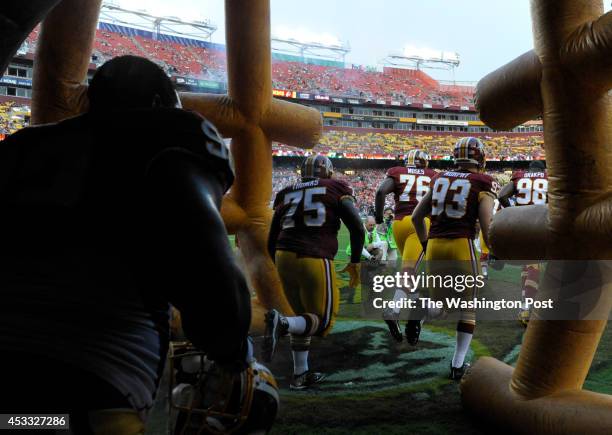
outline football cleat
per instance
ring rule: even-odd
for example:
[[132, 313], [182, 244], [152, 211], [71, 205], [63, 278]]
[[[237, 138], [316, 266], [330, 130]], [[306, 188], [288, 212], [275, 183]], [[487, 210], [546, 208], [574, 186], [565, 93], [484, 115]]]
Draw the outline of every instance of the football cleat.
[[421, 320], [408, 320], [405, 327], [405, 334], [407, 342], [412, 346], [416, 346], [419, 341], [421, 330]]
[[266, 362], [271, 362], [276, 350], [280, 337], [281, 337], [287, 334], [289, 325], [285, 317], [276, 310], [272, 309], [265, 314], [265, 331], [264, 340], [262, 348], [262, 359]]
[[457, 368], [458, 367], [453, 367], [451, 362], [450, 369], [450, 376], [449, 376], [451, 380], [456, 381], [461, 380], [464, 375], [469, 368], [470, 368], [470, 364], [466, 363], [464, 363], [461, 367]]
[[295, 390], [304, 390], [309, 388], [319, 383], [325, 379], [326, 375], [322, 373], [318, 372], [313, 372], [309, 370], [300, 375], [294, 375], [292, 381], [290, 385], [290, 389]]
[[400, 325], [397, 314], [391, 309], [386, 308], [383, 312], [383, 318], [388, 328], [391, 335], [396, 342], [402, 342], [403, 338]]

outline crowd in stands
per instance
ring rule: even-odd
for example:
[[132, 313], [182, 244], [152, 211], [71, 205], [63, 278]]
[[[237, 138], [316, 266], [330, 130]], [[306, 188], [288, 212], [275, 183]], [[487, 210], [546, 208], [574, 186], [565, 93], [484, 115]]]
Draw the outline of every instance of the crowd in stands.
[[30, 117], [30, 107], [26, 106], [20, 105], [12, 101], [8, 101], [6, 102], [0, 103], [0, 134], [5, 135], [10, 134], [28, 125]]
[[[449, 159], [453, 145], [457, 140], [459, 136], [451, 134], [429, 135], [421, 132], [399, 133], [375, 132], [369, 131], [359, 132], [343, 130], [326, 130], [320, 141], [312, 151], [305, 151], [299, 148], [287, 146], [283, 144], [274, 144], [273, 151], [274, 155], [293, 156], [299, 156], [306, 155], [310, 152], [322, 153], [334, 157], [340, 154], [345, 157], [356, 158], [394, 158], [398, 155], [403, 155], [409, 150], [415, 148], [426, 150], [433, 159]], [[534, 135], [516, 135], [508, 136], [498, 135], [494, 136], [478, 135], [485, 144], [487, 157], [491, 160], [523, 160], [544, 159], [543, 143], [541, 134]]]
[[[273, 143], [273, 154], [277, 156], [303, 156], [313, 152], [325, 154], [331, 157], [364, 158], [385, 158], [394, 159], [399, 155], [404, 155], [409, 150], [415, 148], [426, 150], [434, 160], [450, 159], [450, 153], [458, 135], [428, 135], [424, 133], [394, 133], [365, 131], [362, 133], [353, 131], [337, 130], [326, 130], [319, 142], [312, 150], [307, 151], [277, 143]], [[544, 159], [544, 153], [543, 144], [541, 135], [523, 135], [501, 136], [478, 136], [485, 142], [487, 158], [491, 160], [523, 160]], [[0, 103], [0, 134], [9, 134], [27, 125], [30, 117], [30, 108], [11, 102]]]
[[290, 62], [274, 62], [272, 67], [273, 77], [273, 87], [304, 92], [311, 92], [326, 95], [361, 98], [373, 101], [382, 100], [389, 101], [418, 102], [448, 106], [460, 106], [473, 105], [472, 93], [457, 92], [447, 87], [442, 91], [433, 79], [423, 80], [424, 73], [419, 71], [414, 74], [406, 74], [400, 75], [391, 73], [393, 69], [387, 68], [382, 72], [378, 71], [369, 71], [358, 68], [345, 68]]
[[[464, 92], [448, 86], [441, 86], [434, 80], [421, 71], [386, 68], [382, 71], [378, 71], [361, 68], [348, 68], [275, 60], [272, 67], [273, 83], [274, 88], [341, 97], [357, 97], [372, 101], [376, 101], [380, 99], [405, 103], [419, 103], [446, 106], [473, 106], [472, 92]], [[196, 78], [220, 81], [226, 81], [226, 51], [214, 47], [206, 48], [200, 46], [157, 40], [137, 35], [125, 34], [103, 29], [97, 29], [92, 55], [95, 63], [100, 64], [113, 57], [128, 54], [144, 56], [156, 62], [169, 73]], [[37, 27], [26, 41], [26, 49], [32, 53], [36, 46], [39, 31]]]

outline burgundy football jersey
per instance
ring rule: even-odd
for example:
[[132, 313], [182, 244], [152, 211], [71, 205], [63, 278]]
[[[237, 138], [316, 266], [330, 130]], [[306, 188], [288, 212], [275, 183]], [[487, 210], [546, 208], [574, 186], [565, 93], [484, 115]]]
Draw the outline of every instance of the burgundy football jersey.
[[321, 258], [334, 259], [338, 249], [337, 235], [340, 227], [340, 215], [339, 211], [341, 200], [346, 197], [353, 199], [352, 189], [343, 181], [332, 179], [315, 179], [310, 181], [300, 182], [285, 188], [278, 193], [274, 202], [274, 208], [282, 213], [281, 230], [276, 245], [277, 249], [291, 251], [303, 256]]
[[512, 176], [511, 180], [515, 188], [516, 205], [518, 206], [538, 204], [547, 204], [548, 181], [546, 172], [515, 171]]
[[432, 181], [431, 227], [429, 233], [429, 238], [467, 238], [474, 239], [481, 195], [489, 195], [495, 199], [499, 186], [490, 175], [457, 170], [439, 173]]
[[436, 174], [435, 170], [427, 168], [392, 167], [387, 172], [387, 176], [393, 178], [394, 182], [395, 216], [395, 220], [400, 220], [407, 216], [411, 215], [421, 199], [426, 195], [429, 190], [431, 180]]

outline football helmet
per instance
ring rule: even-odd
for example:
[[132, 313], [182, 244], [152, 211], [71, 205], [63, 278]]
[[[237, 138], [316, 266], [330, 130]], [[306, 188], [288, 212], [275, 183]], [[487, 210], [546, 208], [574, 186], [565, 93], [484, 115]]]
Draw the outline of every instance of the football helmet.
[[483, 169], [485, 166], [485, 154], [484, 145], [480, 139], [472, 137], [463, 137], [457, 141], [454, 147], [453, 154], [455, 164], [466, 163], [476, 165], [479, 169]]
[[405, 159], [405, 167], [412, 167], [423, 168], [427, 167], [430, 157], [427, 153], [421, 150], [417, 149], [413, 149], [408, 152]]
[[231, 372], [207, 358], [205, 354], [194, 347], [188, 342], [171, 342], [170, 347], [170, 364], [171, 376], [169, 400], [170, 404], [171, 421], [175, 421], [174, 434], [260, 434], [269, 432], [279, 408], [279, 396], [277, 383], [269, 370], [251, 358], [246, 369], [240, 372]]
[[331, 161], [328, 157], [321, 155], [316, 154], [309, 156], [302, 162], [301, 169], [301, 178], [331, 178], [333, 171], [333, 166]]

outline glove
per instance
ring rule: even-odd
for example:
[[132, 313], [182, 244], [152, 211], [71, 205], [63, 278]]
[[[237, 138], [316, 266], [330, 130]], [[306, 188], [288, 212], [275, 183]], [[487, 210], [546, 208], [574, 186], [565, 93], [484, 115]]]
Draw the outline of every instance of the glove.
[[347, 272], [349, 275], [349, 287], [356, 288], [360, 283], [360, 263], [348, 263], [346, 267], [340, 271], [342, 273]]

